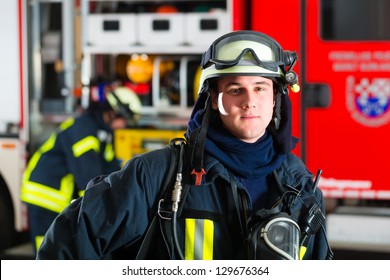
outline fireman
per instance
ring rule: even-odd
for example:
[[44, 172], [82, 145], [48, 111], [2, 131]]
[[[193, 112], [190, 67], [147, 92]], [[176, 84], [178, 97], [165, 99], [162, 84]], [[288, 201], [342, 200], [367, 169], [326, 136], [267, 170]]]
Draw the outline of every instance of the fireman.
[[100, 174], [106, 174], [120, 169], [120, 162], [115, 158], [113, 146], [113, 131], [134, 124], [138, 117], [141, 104], [137, 96], [130, 90], [124, 87], [118, 87], [111, 91], [104, 83], [97, 87], [91, 87], [91, 101], [88, 109], [80, 116], [70, 118], [60, 124], [58, 130], [54, 132], [32, 156], [24, 173], [20, 199], [28, 205], [31, 238], [34, 246], [34, 251], [38, 249], [48, 228], [57, 215], [74, 199], [83, 195], [85, 187], [90, 179]]
[[101, 259], [120, 250], [122, 258], [139, 246], [138, 259], [249, 259], [328, 259], [332, 257], [326, 240], [324, 206], [321, 190], [317, 187], [312, 175], [301, 161], [291, 152], [297, 141], [292, 135], [291, 124], [291, 105], [287, 90], [299, 91], [297, 76], [292, 69], [297, 60], [296, 52], [284, 51], [274, 39], [262, 33], [251, 31], [235, 31], [218, 38], [203, 55], [201, 64], [202, 70], [198, 98], [193, 109], [184, 140], [173, 139], [171, 146], [140, 155], [130, 160], [120, 171], [91, 180], [83, 197], [76, 200], [58, 216], [47, 233], [37, 255], [37, 259]]

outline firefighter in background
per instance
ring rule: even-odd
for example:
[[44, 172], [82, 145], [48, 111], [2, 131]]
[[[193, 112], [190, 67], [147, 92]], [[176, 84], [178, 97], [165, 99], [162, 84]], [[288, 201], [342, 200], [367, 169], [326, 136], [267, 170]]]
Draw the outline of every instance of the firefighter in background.
[[86, 185], [90, 179], [101, 174], [107, 174], [120, 169], [120, 163], [115, 157], [113, 146], [113, 131], [134, 125], [139, 115], [141, 104], [136, 94], [127, 88], [118, 87], [111, 91], [109, 86], [102, 84], [98, 87], [91, 87], [91, 101], [87, 110], [81, 115], [77, 117], [72, 117], [60, 124], [58, 128], [31, 157], [24, 174], [21, 192], [21, 200], [28, 205], [31, 238], [35, 252], [38, 249], [49, 226], [60, 212], [75, 198], [82, 196]]

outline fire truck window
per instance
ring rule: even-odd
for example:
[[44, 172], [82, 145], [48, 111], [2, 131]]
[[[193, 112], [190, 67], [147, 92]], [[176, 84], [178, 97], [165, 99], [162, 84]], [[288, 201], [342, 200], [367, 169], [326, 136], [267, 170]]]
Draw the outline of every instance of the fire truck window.
[[321, 37], [325, 40], [390, 40], [390, 18], [388, 14], [390, 10], [390, 1], [386, 0], [322, 0], [320, 9], [321, 33]]

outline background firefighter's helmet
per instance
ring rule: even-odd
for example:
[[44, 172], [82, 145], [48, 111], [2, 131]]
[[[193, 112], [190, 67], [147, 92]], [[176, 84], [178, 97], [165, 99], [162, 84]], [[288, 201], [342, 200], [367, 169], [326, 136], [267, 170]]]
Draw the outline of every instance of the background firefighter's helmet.
[[119, 115], [124, 117], [130, 121], [137, 120], [141, 112], [141, 108], [142, 104], [138, 96], [132, 90], [127, 87], [121, 86], [122, 87], [117, 87], [113, 90], [108, 92], [106, 96], [107, 102], [112, 110]]
[[122, 116], [128, 120], [129, 124], [134, 124], [139, 118], [141, 111], [142, 104], [140, 99], [136, 93], [128, 87], [124, 86], [117, 85], [114, 83], [110, 83], [102, 82], [95, 85], [91, 86], [89, 103], [88, 110], [97, 112], [108, 111], [114, 111], [118, 116]]

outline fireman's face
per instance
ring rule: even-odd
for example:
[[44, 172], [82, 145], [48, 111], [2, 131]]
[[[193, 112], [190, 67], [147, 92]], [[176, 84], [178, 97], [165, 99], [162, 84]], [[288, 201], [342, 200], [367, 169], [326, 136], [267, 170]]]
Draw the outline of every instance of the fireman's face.
[[221, 119], [223, 124], [227, 130], [239, 139], [245, 142], [252, 143], [256, 142], [265, 132], [268, 125], [272, 119], [274, 103], [274, 92], [272, 80], [263, 77], [251, 76], [234, 76], [230, 77], [222, 77], [217, 81], [218, 93], [212, 95], [213, 100], [212, 105], [213, 109], [219, 110]]
[[110, 127], [113, 130], [126, 128], [127, 124], [127, 120], [123, 117], [117, 115], [115, 112], [111, 111], [106, 111], [103, 117], [105, 121]]
[[126, 128], [127, 124], [127, 120], [125, 118], [121, 117], [116, 117], [118, 118], [115, 118], [111, 121], [110, 126], [112, 130], [121, 129], [122, 129]]

